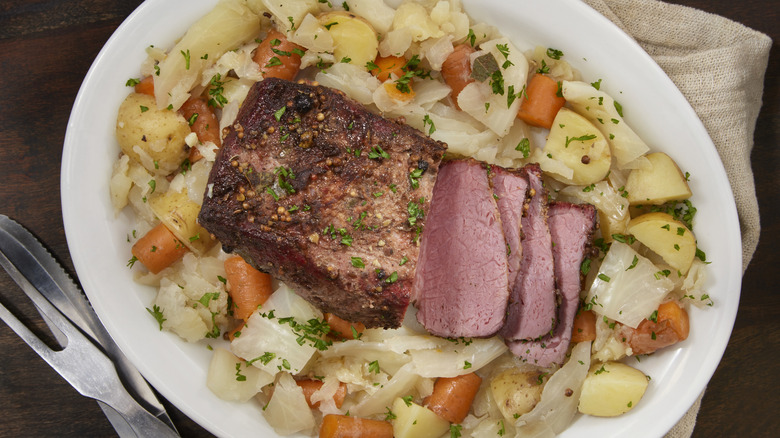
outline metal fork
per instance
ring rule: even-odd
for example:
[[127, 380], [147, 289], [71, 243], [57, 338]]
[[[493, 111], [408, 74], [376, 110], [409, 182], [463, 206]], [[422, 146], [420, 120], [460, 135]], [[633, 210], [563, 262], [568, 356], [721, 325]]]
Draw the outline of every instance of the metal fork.
[[[154, 436], [159, 437], [179, 437], [176, 433], [137, 403], [129, 394], [122, 384], [112, 361], [90, 341], [38, 292], [24, 276], [8, 272], [33, 302], [38, 309], [68, 340], [67, 345], [60, 351], [52, 350], [0, 302], [0, 318], [42, 358], [82, 395], [105, 403], [117, 411], [126, 421], [138, 437]], [[0, 262], [9, 263], [5, 255], [0, 254]]]

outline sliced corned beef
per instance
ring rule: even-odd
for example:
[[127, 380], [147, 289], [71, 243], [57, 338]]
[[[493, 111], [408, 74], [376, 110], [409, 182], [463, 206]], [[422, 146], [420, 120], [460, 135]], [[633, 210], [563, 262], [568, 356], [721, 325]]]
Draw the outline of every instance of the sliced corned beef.
[[491, 166], [491, 180], [499, 211], [507, 249], [508, 271], [508, 278], [510, 287], [514, 284], [519, 272], [522, 259], [522, 229], [521, 222], [527, 196], [528, 182], [519, 172], [509, 170], [496, 166]]
[[417, 319], [432, 334], [444, 337], [484, 337], [494, 335], [503, 325], [508, 296], [508, 276], [506, 246], [497, 207], [489, 184], [486, 167], [473, 160], [456, 160], [443, 163], [434, 187], [432, 201], [421, 243], [412, 296], [418, 310]]
[[591, 205], [578, 205], [560, 202], [550, 203], [548, 214], [548, 223], [554, 244], [553, 248], [554, 268], [557, 286], [561, 294], [561, 301], [558, 312], [559, 321], [552, 334], [535, 341], [515, 341], [507, 343], [513, 353], [529, 362], [544, 367], [563, 363], [571, 340], [573, 322], [577, 311], [581, 286], [580, 267], [584, 259], [596, 222], [596, 209]]
[[528, 179], [530, 200], [528, 209], [522, 220], [523, 237], [522, 241], [523, 255], [520, 271], [514, 284], [511, 289], [506, 321], [500, 332], [505, 340], [532, 340], [550, 333], [555, 323], [557, 294], [555, 288], [551, 237], [547, 221], [548, 195], [541, 178], [541, 170], [538, 164], [530, 164], [521, 169], [521, 173]]

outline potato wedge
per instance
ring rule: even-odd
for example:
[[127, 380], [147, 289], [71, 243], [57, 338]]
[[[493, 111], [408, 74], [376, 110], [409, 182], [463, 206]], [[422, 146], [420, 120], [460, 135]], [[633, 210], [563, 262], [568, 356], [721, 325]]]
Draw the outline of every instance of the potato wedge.
[[591, 366], [583, 384], [578, 409], [582, 414], [604, 417], [610, 417], [620, 415], [632, 409], [641, 399], [645, 392], [648, 385], [647, 377], [641, 371], [619, 362], [608, 362], [604, 363], [596, 363]]
[[628, 225], [627, 231], [643, 244], [661, 257], [664, 261], [684, 275], [688, 272], [695, 256], [696, 250], [696, 239], [693, 233], [682, 222], [678, 221], [668, 214], [659, 212], [645, 214], [631, 220]]
[[599, 129], [584, 117], [566, 108], [561, 108], [555, 118], [544, 148], [544, 153], [556, 160], [560, 161], [573, 170], [573, 174], [570, 179], [554, 173], [549, 174], [554, 178], [564, 183], [578, 185], [587, 185], [603, 180], [609, 171], [611, 160], [611, 153], [608, 143]]
[[158, 109], [155, 98], [146, 94], [130, 93], [119, 107], [116, 128], [116, 136], [121, 150], [133, 160], [144, 166], [150, 173], [158, 175], [166, 175], [176, 170], [187, 156], [187, 147], [185, 143], [185, 138], [190, 132], [189, 124], [178, 112], [165, 109]]
[[191, 200], [185, 191], [180, 192], [169, 190], [165, 193], [152, 195], [149, 199], [149, 206], [162, 223], [183, 243], [191, 250], [198, 254], [202, 254], [208, 251], [216, 241], [211, 238], [211, 234], [197, 222], [197, 217], [200, 211], [200, 206]]
[[490, 383], [490, 388], [494, 399], [503, 416], [508, 420], [514, 420], [519, 416], [531, 411], [541, 399], [542, 391], [544, 387], [544, 380], [542, 375], [537, 372], [528, 372], [515, 368], [511, 368], [502, 372], [493, 378]]
[[659, 205], [669, 201], [688, 199], [692, 194], [687, 182], [686, 178], [677, 165], [669, 156], [661, 152], [657, 152], [646, 155], [652, 166], [647, 169], [633, 169], [628, 177], [625, 188], [628, 193], [627, 199], [631, 205], [646, 204]]
[[337, 61], [347, 61], [354, 65], [365, 67], [368, 62], [376, 58], [378, 51], [378, 40], [377, 33], [367, 21], [351, 13], [340, 11], [335, 11], [320, 15], [318, 19], [321, 25], [327, 29], [334, 41], [334, 56]]
[[392, 422], [394, 435], [395, 438], [416, 438], [437, 437], [449, 430], [450, 424], [447, 420], [445, 420], [429, 409], [425, 407], [412, 402], [407, 402], [400, 398], [396, 398], [391, 408], [396, 417]]

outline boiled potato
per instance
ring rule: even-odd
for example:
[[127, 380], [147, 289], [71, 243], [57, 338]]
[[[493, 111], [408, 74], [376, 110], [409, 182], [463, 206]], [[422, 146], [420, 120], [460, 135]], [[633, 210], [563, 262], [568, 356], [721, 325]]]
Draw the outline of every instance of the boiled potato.
[[591, 366], [583, 384], [578, 408], [581, 413], [588, 415], [607, 417], [620, 415], [632, 409], [641, 399], [648, 385], [647, 377], [641, 371], [619, 362], [607, 362], [605, 363], [596, 363]]
[[200, 206], [191, 200], [185, 191], [177, 191], [169, 190], [161, 194], [154, 194], [150, 197], [148, 202], [151, 209], [164, 225], [183, 243], [191, 250], [197, 254], [203, 254], [209, 250], [215, 242], [208, 231], [197, 223], [197, 218], [200, 211]]
[[627, 228], [628, 233], [632, 234], [636, 239], [658, 255], [672, 267], [680, 271], [683, 276], [688, 272], [696, 253], [696, 240], [694, 235], [682, 222], [678, 221], [668, 214], [660, 212], [655, 212], [642, 215], [631, 220]]
[[396, 398], [391, 408], [396, 417], [392, 422], [393, 426], [394, 438], [418, 438], [437, 437], [449, 430], [450, 424], [447, 420], [445, 420], [429, 409], [410, 401], [408, 403], [401, 398]]
[[633, 169], [628, 177], [625, 188], [628, 193], [627, 199], [631, 205], [644, 204], [660, 205], [672, 200], [681, 200], [688, 199], [692, 194], [685, 177], [675, 162], [667, 154], [660, 152], [645, 155], [652, 165], [648, 169]]
[[556, 160], [560, 161], [573, 170], [571, 179], [552, 173], [552, 177], [564, 183], [578, 185], [588, 185], [604, 179], [609, 171], [611, 160], [611, 154], [609, 145], [599, 129], [584, 117], [566, 108], [561, 108], [555, 118], [544, 148], [544, 153]]
[[121, 150], [133, 160], [141, 164], [152, 174], [168, 174], [178, 169], [182, 161], [186, 158], [188, 153], [184, 138], [191, 132], [188, 122], [179, 113], [165, 109], [158, 109], [154, 97], [145, 94], [130, 93], [120, 106], [117, 117], [116, 134]]
[[509, 420], [513, 420], [519, 416], [531, 411], [541, 399], [542, 391], [544, 387], [544, 380], [542, 374], [538, 372], [528, 372], [515, 368], [511, 368], [503, 371], [492, 379], [490, 383], [490, 387], [494, 399], [499, 409], [504, 417]]
[[274, 376], [258, 368], [247, 365], [245, 361], [237, 357], [224, 348], [215, 348], [212, 357], [209, 367], [206, 382], [208, 388], [222, 400], [246, 402], [259, 392], [263, 386], [270, 384], [274, 381]]
[[353, 14], [341, 11], [336, 11], [323, 14], [318, 17], [319, 23], [327, 29], [334, 41], [334, 56], [337, 61], [348, 59], [351, 64], [363, 67], [370, 61], [374, 61], [378, 52], [378, 39], [377, 34], [371, 25], [365, 20]]

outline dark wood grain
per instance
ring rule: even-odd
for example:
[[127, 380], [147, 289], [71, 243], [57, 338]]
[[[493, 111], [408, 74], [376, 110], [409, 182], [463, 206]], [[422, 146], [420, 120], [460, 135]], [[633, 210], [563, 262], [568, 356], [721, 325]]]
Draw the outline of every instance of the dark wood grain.
[[[16, 219], [42, 239], [70, 273], [75, 275], [63, 230], [59, 191], [60, 163], [67, 118], [81, 82], [97, 52], [124, 18], [141, 2], [137, 0], [7, 0], [0, 2], [0, 159], [0, 212]], [[777, 292], [779, 228], [780, 149], [779, 145], [780, 63], [777, 42], [780, 38], [778, 7], [776, 0], [671, 0], [676, 3], [695, 7], [730, 18], [769, 35], [775, 40], [764, 84], [764, 101], [755, 132], [752, 160], [762, 220], [762, 233], [757, 252], [743, 280], [742, 295], [734, 331], [722, 361], [705, 393], [694, 437], [732, 436], [773, 436], [780, 428], [779, 404], [780, 372], [780, 296]], [[31, 351], [6, 325], [0, 323], [0, 436], [112, 436], [116, 435], [95, 402], [82, 397]], [[32, 305], [10, 299], [16, 287], [4, 273], [0, 273], [1, 302], [23, 315], [34, 315]], [[168, 403], [164, 402], [184, 437], [212, 436]]]

